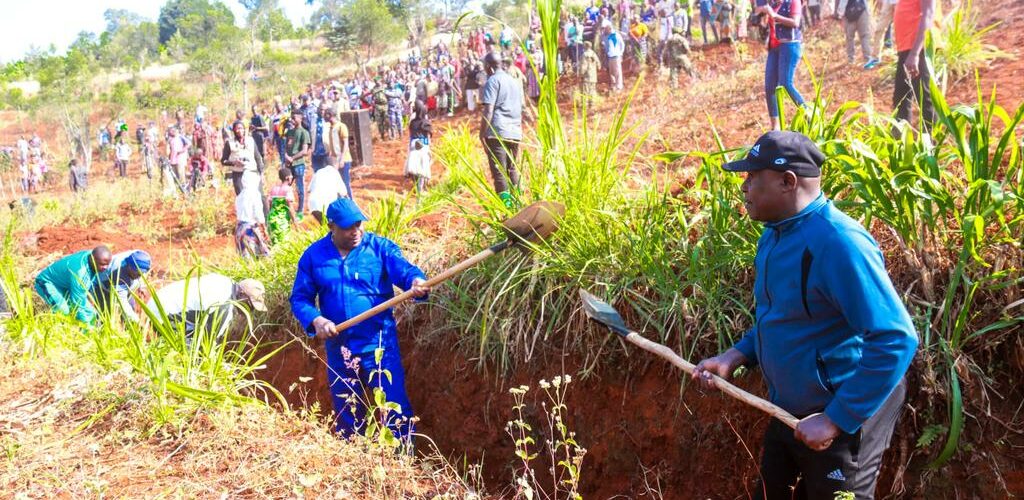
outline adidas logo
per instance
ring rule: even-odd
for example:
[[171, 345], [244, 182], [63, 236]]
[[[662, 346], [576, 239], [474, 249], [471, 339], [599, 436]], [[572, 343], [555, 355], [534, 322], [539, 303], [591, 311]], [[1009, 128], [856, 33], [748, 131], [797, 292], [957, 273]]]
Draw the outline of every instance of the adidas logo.
[[756, 144], [749, 150], [749, 154], [753, 156], [759, 156], [760, 152], [760, 144]]
[[836, 469], [831, 472], [827, 474], [826, 478], [832, 480], [844, 482], [847, 481], [845, 477], [842, 473], [840, 469]]

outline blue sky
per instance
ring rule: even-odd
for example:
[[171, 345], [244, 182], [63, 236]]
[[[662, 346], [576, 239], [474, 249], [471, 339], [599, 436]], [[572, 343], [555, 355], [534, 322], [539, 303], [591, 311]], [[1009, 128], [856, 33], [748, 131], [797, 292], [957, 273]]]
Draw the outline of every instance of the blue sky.
[[[3, 2], [0, 18], [0, 62], [6, 63], [21, 58], [31, 46], [36, 46], [45, 49], [52, 43], [62, 52], [76, 37], [80, 31], [101, 32], [106, 25], [102, 15], [106, 9], [126, 9], [140, 14], [155, 21], [165, 0], [15, 0]], [[280, 0], [279, 4], [294, 23], [308, 19], [314, 8], [305, 4], [305, 0]], [[245, 10], [237, 0], [222, 0], [235, 13], [237, 23], [242, 21]]]

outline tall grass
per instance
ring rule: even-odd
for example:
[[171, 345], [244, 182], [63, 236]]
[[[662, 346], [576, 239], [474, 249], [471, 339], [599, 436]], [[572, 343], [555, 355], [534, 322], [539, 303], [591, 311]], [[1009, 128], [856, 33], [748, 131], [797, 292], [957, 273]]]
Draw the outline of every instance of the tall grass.
[[[198, 411], [216, 406], [253, 404], [263, 401], [284, 401], [273, 387], [254, 376], [280, 347], [267, 350], [254, 339], [252, 321], [244, 309], [239, 309], [245, 324], [230, 336], [215, 335], [224, 319], [217, 313], [201, 316], [198, 320], [211, 322], [211, 331], [202, 330], [187, 339], [183, 325], [169, 322], [158, 299], [156, 311], [145, 310], [147, 320], [141, 324], [122, 321], [120, 305], [100, 311], [98, 326], [88, 327], [65, 315], [47, 312], [37, 312], [30, 286], [18, 275], [10, 228], [6, 233], [1, 255], [0, 282], [13, 307], [14, 318], [6, 321], [2, 341], [11, 343], [22, 356], [42, 362], [55, 362], [68, 355], [94, 363], [110, 371], [127, 369], [142, 376], [148, 383], [137, 388], [137, 392], [149, 404], [153, 414], [152, 433], [166, 426], [179, 427]], [[87, 425], [92, 425], [117, 405], [113, 404], [88, 420]]]
[[[740, 177], [721, 172], [722, 163], [747, 152], [718, 142], [718, 151], [665, 152], [650, 159], [639, 154], [645, 135], [629, 127], [630, 99], [611, 120], [599, 123], [578, 111], [565, 118], [553, 104], [557, 78], [546, 73], [535, 137], [523, 151], [524, 203], [539, 199], [559, 200], [567, 206], [560, 230], [531, 253], [493, 260], [459, 277], [451, 290], [434, 296], [446, 313], [444, 325], [461, 333], [459, 344], [506, 369], [533, 356], [542, 346], [551, 344], [584, 356], [585, 373], [606, 353], [607, 337], [587, 336], [571, 292], [582, 286], [612, 298], [637, 330], [645, 330], [690, 356], [713, 353], [731, 344], [750, 323], [752, 260], [760, 227], [741, 215]], [[887, 252], [888, 266], [920, 330], [925, 383], [944, 387], [949, 408], [928, 413], [930, 423], [945, 422], [946, 444], [931, 453], [936, 467], [955, 455], [969, 405], [959, 387], [964, 367], [985, 377], [984, 359], [1022, 331], [1021, 291], [1024, 284], [1024, 200], [1021, 179], [1024, 173], [1017, 130], [1024, 117], [1024, 105], [1011, 113], [996, 104], [995, 94], [969, 105], [948, 105], [939, 87], [932, 88], [939, 120], [929, 133], [855, 102], [833, 104], [825, 99], [817, 82], [814, 101], [783, 118], [784, 126], [815, 139], [828, 158], [822, 180], [823, 189], [836, 204], [870, 228]], [[438, 141], [437, 158], [446, 166], [451, 205], [477, 224], [468, 246], [478, 246], [498, 237], [493, 221], [510, 214], [491, 191], [480, 148], [467, 128], [456, 128]], [[652, 159], [671, 164], [686, 161], [684, 172], [663, 172]], [[547, 35], [555, 21], [542, 16], [542, 34]], [[541, 13], [551, 5], [540, 1]], [[681, 189], [666, 188], [681, 181]]]
[[946, 88], [949, 80], [956, 81], [968, 76], [977, 68], [999, 59], [1012, 59], [1013, 55], [997, 48], [986, 40], [1000, 23], [993, 23], [981, 28], [978, 11], [974, 9], [972, 0], [966, 0], [953, 8], [942, 20], [941, 29], [933, 30], [934, 62], [936, 78], [942, 88]]

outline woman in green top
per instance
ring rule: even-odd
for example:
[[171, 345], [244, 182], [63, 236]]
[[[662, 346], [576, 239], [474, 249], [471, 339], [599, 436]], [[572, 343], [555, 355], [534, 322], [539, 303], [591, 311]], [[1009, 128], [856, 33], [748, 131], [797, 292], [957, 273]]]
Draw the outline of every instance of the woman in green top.
[[283, 240], [294, 220], [294, 214], [293, 209], [295, 201], [293, 185], [295, 180], [289, 168], [280, 168], [279, 173], [279, 178], [281, 182], [270, 190], [269, 197], [270, 206], [267, 219], [269, 236], [272, 244], [276, 244]]

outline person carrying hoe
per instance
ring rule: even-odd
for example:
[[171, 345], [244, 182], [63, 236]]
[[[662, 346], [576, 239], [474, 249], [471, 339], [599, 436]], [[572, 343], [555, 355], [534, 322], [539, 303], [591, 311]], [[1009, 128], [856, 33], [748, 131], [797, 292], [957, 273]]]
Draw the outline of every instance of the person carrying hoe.
[[820, 191], [820, 176], [825, 157], [809, 138], [790, 131], [772, 131], [760, 137], [745, 159], [725, 164], [724, 170], [747, 173], [741, 188], [749, 217], [766, 225], [757, 246], [755, 291], [756, 309], [754, 326], [728, 351], [699, 363], [692, 376], [706, 388], [716, 387], [712, 374], [728, 379], [740, 365], [760, 365], [771, 401], [800, 419], [794, 433], [778, 419], [771, 420], [765, 435], [757, 499], [833, 499], [836, 492], [853, 492], [857, 499], [872, 499], [884, 451], [888, 446], [906, 391], [905, 375], [919, 342], [910, 317], [886, 271], [878, 244], [860, 224], [837, 209]]
[[335, 326], [392, 298], [395, 286], [405, 290], [412, 290], [417, 298], [425, 297], [429, 291], [423, 271], [405, 259], [398, 245], [387, 239], [364, 230], [362, 225], [367, 219], [350, 198], [338, 198], [326, 208], [329, 234], [309, 246], [300, 258], [290, 299], [292, 312], [309, 335], [325, 340], [328, 376], [335, 413], [335, 431], [346, 437], [366, 429], [366, 393], [380, 387], [388, 402], [397, 404], [400, 409], [385, 416], [387, 426], [401, 441], [407, 441], [413, 432], [413, 412], [406, 393], [395, 320], [391, 308], [341, 332], [335, 330]]

